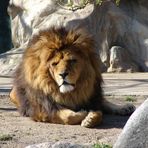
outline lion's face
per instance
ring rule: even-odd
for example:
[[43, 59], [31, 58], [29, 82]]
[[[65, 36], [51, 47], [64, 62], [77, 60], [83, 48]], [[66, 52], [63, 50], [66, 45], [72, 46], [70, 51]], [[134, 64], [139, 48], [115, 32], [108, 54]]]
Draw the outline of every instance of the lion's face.
[[84, 66], [84, 63], [82, 59], [78, 54], [73, 51], [69, 50], [62, 50], [64, 51], [57, 52], [52, 58], [49, 62], [49, 71], [52, 77], [57, 84], [61, 93], [65, 93], [73, 91], [76, 88], [77, 82], [81, 74], [82, 70]]
[[41, 90], [47, 95], [51, 96], [58, 103], [70, 106], [74, 108], [79, 104], [83, 104], [91, 96], [94, 91], [95, 84], [97, 79], [101, 80], [101, 76], [98, 69], [99, 65], [97, 61], [98, 61], [94, 53], [95, 49], [94, 46], [94, 42], [90, 36], [82, 30], [67, 30], [63, 28], [56, 29], [52, 27], [51, 29], [39, 32], [39, 35], [34, 36], [27, 48], [24, 55], [23, 66], [23, 70], [26, 83], [36, 90]]

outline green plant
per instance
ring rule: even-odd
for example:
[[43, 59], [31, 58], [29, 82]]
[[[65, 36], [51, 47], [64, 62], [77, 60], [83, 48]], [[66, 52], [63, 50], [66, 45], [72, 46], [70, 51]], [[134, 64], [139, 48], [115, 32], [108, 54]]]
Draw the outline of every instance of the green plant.
[[121, 0], [115, 0], [117, 5], [119, 5], [120, 1]]
[[104, 0], [96, 0], [96, 4], [97, 4], [101, 5], [103, 1]]
[[13, 139], [13, 136], [8, 134], [9, 135], [0, 135], [0, 141], [8, 141]]
[[126, 96], [126, 99], [125, 100], [129, 102], [135, 102], [137, 100], [132, 96]]
[[[101, 5], [103, 1], [106, 1], [104, 0], [56, 0], [57, 4], [61, 6], [63, 8], [73, 10], [73, 11], [79, 9], [83, 8], [89, 3], [95, 2], [97, 5]], [[121, 0], [114, 0], [117, 5], [119, 5], [120, 1]]]
[[[101, 5], [103, 1], [106, 1], [104, 0], [96, 0], [96, 4], [97, 4]], [[118, 6], [120, 2], [120, 0], [113, 0], [115, 1]]]
[[112, 146], [107, 144], [101, 143], [97, 143], [95, 144], [94, 144], [92, 148], [112, 148]]
[[84, 8], [89, 2], [90, 4], [90, 0], [76, 0], [78, 1], [74, 0], [57, 0], [57, 4], [62, 7], [62, 8], [71, 10], [75, 11], [75, 10]]

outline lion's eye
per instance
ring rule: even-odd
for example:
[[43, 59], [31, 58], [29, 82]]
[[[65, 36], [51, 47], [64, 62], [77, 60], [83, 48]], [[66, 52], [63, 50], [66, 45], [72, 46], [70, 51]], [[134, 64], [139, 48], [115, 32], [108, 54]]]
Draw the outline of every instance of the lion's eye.
[[52, 66], [56, 66], [58, 63], [59, 62], [54, 62], [53, 61]]

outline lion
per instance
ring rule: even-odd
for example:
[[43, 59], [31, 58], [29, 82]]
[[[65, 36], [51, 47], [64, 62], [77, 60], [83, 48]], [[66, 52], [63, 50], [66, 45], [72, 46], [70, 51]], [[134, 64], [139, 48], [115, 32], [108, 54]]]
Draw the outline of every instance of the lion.
[[123, 106], [114, 104], [108, 101], [103, 97], [102, 84], [103, 81], [99, 67], [100, 67], [99, 59], [95, 51], [95, 42], [93, 38], [85, 29], [79, 28], [68, 29], [65, 27], [52, 27], [41, 31], [36, 35], [32, 39], [29, 43], [27, 48], [24, 53], [22, 60], [15, 73], [13, 87], [10, 93], [10, 97], [11, 101], [15, 104], [19, 111], [21, 115], [29, 117], [35, 121], [52, 123], [59, 124], [63, 124], [74, 125], [79, 124], [84, 127], [91, 128], [101, 124], [102, 118], [104, 112], [116, 114], [121, 115], [130, 115], [136, 109], [132, 104], [128, 104]]

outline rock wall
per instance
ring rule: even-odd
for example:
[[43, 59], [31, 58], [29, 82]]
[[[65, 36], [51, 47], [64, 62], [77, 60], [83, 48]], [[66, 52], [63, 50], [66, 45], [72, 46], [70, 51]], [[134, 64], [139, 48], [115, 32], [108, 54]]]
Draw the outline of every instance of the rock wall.
[[[67, 27], [83, 26], [87, 28], [89, 32], [93, 35], [96, 41], [96, 51], [100, 56], [102, 65], [102, 71], [115, 72], [130, 72], [141, 71], [148, 72], [148, 5], [147, 0], [121, 0], [119, 7], [110, 0], [104, 2], [101, 6], [93, 4], [88, 4], [82, 9], [78, 9], [74, 11], [68, 9], [68, 7], [59, 5], [55, 0], [34, 0], [36, 1], [28, 0], [10, 0], [10, 6], [9, 11], [12, 17], [12, 30], [13, 42], [16, 48], [22, 46], [27, 43], [31, 36], [39, 31], [39, 30], [47, 28], [54, 25], [56, 26], [63, 25]], [[113, 51], [114, 47], [119, 47], [118, 50], [114, 50]]]

